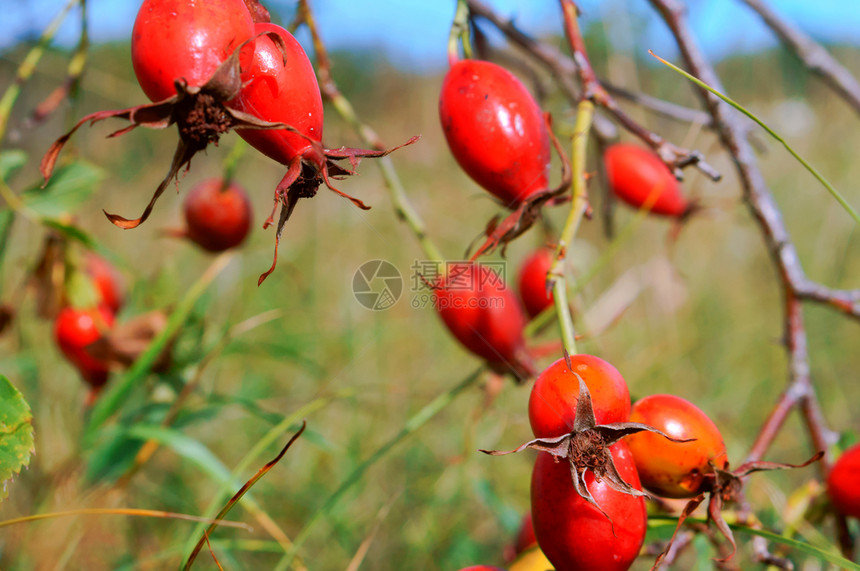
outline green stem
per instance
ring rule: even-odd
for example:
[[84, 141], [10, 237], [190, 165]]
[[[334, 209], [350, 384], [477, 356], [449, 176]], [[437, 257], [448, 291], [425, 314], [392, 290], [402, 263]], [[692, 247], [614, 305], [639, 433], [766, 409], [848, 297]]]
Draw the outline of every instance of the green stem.
[[292, 550], [284, 556], [275, 568], [278, 571], [284, 571], [289, 568], [297, 554], [298, 550], [308, 538], [316, 523], [331, 514], [333, 509], [348, 490], [355, 484], [361, 480], [367, 470], [388, 454], [397, 444], [415, 432], [451, 403], [462, 392], [473, 385], [481, 376], [484, 370], [483, 366], [476, 370], [451, 389], [440, 395], [426, 405], [407, 421], [398, 433], [382, 445], [369, 457], [352, 471], [341, 484], [326, 500], [320, 508], [306, 523], [304, 527], [294, 539]]
[[224, 161], [224, 166], [222, 178], [222, 190], [226, 190], [230, 185], [234, 177], [240, 161], [248, 147], [248, 145], [243, 139], [237, 139], [230, 152]]
[[36, 67], [44, 52], [53, 39], [58, 29], [68, 13], [80, 0], [70, 0], [43, 32], [36, 46], [32, 48], [18, 68], [16, 76], [12, 84], [8, 87], [0, 100], [0, 142], [4, 138], [13, 107], [21, 91], [23, 84], [32, 77]]
[[577, 117], [572, 140], [573, 196], [571, 208], [559, 239], [554, 262], [548, 274], [548, 279], [552, 286], [555, 306], [565, 350], [570, 354], [576, 354], [575, 331], [567, 299], [564, 263], [568, 248], [572, 243], [587, 209], [588, 204], [585, 173], [587, 138], [591, 127], [594, 111], [594, 104], [588, 100], [581, 100], [577, 107]]
[[449, 37], [448, 48], [448, 55], [449, 65], [453, 66], [460, 58], [457, 45], [458, 40], [462, 40], [463, 49], [464, 55], [468, 58], [472, 58], [470, 33], [469, 28], [469, 10], [467, 0], [457, 0], [457, 6]]

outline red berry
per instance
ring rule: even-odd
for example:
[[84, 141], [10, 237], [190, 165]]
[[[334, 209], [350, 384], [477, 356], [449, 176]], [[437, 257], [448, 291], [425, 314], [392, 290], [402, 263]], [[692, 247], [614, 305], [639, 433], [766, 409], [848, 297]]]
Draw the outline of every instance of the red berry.
[[727, 465], [726, 448], [718, 428], [708, 416], [692, 403], [680, 397], [666, 394], [659, 394], [642, 398], [633, 405], [630, 421], [643, 423], [658, 429], [677, 440], [696, 439], [691, 442], [673, 442], [655, 433], [644, 431], [630, 435], [625, 440], [633, 455], [643, 486], [658, 495], [671, 498], [690, 498], [700, 494], [706, 474], [713, 473], [714, 467], [725, 469]]
[[498, 567], [485, 565], [476, 565], [463, 568], [459, 571], [506, 571], [503, 569]]
[[845, 451], [833, 466], [827, 478], [827, 491], [836, 510], [845, 515], [860, 519], [860, 443]]
[[54, 329], [55, 340], [65, 356], [80, 372], [86, 382], [95, 387], [104, 385], [107, 380], [109, 370], [107, 364], [91, 356], [87, 351], [87, 347], [99, 339], [113, 324], [114, 318], [112, 313], [106, 306], [102, 305], [97, 308], [79, 309], [68, 307], [61, 310], [56, 319]]
[[[207, 82], [221, 63], [241, 44], [252, 37], [254, 30], [253, 20], [242, 0], [144, 0], [138, 12], [133, 28], [131, 47], [133, 68], [141, 87], [151, 101], [160, 101], [175, 95], [174, 81], [184, 79], [191, 86], [201, 86]], [[253, 48], [251, 44], [239, 55], [244, 70], [250, 60]]]
[[[274, 24], [257, 23], [254, 27], [255, 33], [273, 32], [283, 40], [285, 53], [281, 52], [273, 40], [265, 35], [257, 38], [253, 61], [247, 74], [243, 74], [246, 84], [236, 99], [230, 103], [232, 107], [268, 121], [285, 123], [297, 129], [300, 134], [281, 129], [275, 130], [237, 130], [240, 136], [261, 152], [282, 164], [289, 164], [297, 155], [309, 158], [314, 154], [310, 140], [321, 142], [323, 123], [323, 109], [321, 95], [314, 70], [300, 43], [286, 30]], [[321, 169], [324, 159], [321, 155], [314, 160]]]
[[225, 189], [223, 178], [213, 178], [199, 182], [186, 196], [184, 202], [184, 214], [187, 226], [187, 234], [190, 239], [208, 251], [219, 252], [240, 245], [250, 230], [252, 212], [250, 200], [244, 189], [233, 181]]
[[613, 365], [595, 356], [579, 354], [570, 356], [573, 372], [569, 370], [564, 358], [558, 360], [542, 372], [535, 381], [530, 395], [528, 409], [529, 419], [535, 438], [545, 438], [554, 437], [569, 433], [573, 428], [577, 400], [579, 393], [579, 381], [576, 375], [582, 377], [591, 395], [596, 423], [605, 424], [628, 421], [631, 408], [628, 386], [622, 376]]
[[486, 265], [474, 263], [451, 264], [447, 276], [438, 285], [435, 291], [435, 308], [451, 333], [471, 352], [484, 359], [495, 369], [513, 373], [522, 379], [531, 375], [531, 362], [526, 352], [523, 334], [526, 318], [514, 294], [506, 285], [503, 279]]
[[[565, 461], [557, 461], [549, 453], [539, 452], [535, 462], [531, 484], [531, 507], [537, 541], [542, 551], [557, 570], [596, 571], [625, 571], [631, 566], [643, 544], [646, 530], [646, 512], [644, 498], [613, 490], [605, 480], [597, 481], [590, 469], [585, 474], [586, 485], [603, 513], [580, 496], [573, 488], [570, 465]], [[637, 489], [641, 489], [632, 456], [624, 442], [620, 441], [610, 448], [612, 456], [621, 478]]]
[[113, 265], [103, 258], [92, 252], [88, 252], [86, 256], [85, 268], [86, 272], [92, 280], [100, 297], [100, 303], [104, 304], [110, 309], [112, 313], [117, 313], [124, 303], [125, 289], [122, 277]]
[[554, 252], [547, 248], [540, 248], [532, 253], [524, 262], [519, 272], [518, 281], [519, 292], [525, 308], [530, 317], [534, 317], [553, 304], [553, 297], [552, 292], [547, 293], [546, 286], [547, 275], [554, 261]]
[[450, 150], [464, 171], [482, 187], [497, 197], [508, 207], [514, 208], [531, 195], [547, 188], [551, 158], [551, 147], [548, 129], [540, 108], [524, 85], [512, 74], [501, 66], [486, 61], [462, 60], [452, 66], [444, 79], [439, 102], [440, 119]]
[[604, 161], [610, 187], [620, 199], [637, 209], [645, 207], [651, 201], [650, 212], [667, 216], [680, 217], [689, 212], [691, 206], [681, 192], [680, 185], [671, 171], [656, 154], [639, 146], [627, 144], [615, 144], [605, 150]]

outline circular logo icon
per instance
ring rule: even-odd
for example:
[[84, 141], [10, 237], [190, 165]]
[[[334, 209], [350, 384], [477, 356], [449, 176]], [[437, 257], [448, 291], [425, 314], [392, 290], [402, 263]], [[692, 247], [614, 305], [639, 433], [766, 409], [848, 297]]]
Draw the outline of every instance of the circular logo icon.
[[375, 311], [385, 310], [393, 306], [401, 296], [403, 288], [403, 279], [397, 268], [389, 262], [384, 260], [371, 260], [361, 265], [356, 271], [353, 277], [352, 287], [355, 298], [365, 308]]

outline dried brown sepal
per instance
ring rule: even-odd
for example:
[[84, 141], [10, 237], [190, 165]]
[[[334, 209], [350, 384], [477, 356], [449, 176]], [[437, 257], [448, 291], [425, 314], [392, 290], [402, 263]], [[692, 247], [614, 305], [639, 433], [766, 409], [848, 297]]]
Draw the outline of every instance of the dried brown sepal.
[[253, 19], [254, 23], [270, 23], [271, 19], [269, 11], [256, 0], [244, 0], [244, 2]]
[[562, 170], [562, 179], [559, 185], [552, 189], [548, 189], [535, 193], [522, 202], [516, 209], [499, 222], [499, 216], [495, 217], [488, 222], [485, 232], [486, 240], [470, 258], [473, 261], [482, 255], [491, 253], [501, 245], [504, 256], [507, 244], [524, 233], [540, 218], [542, 208], [546, 205], [554, 205], [564, 201], [568, 198], [563, 196], [570, 186], [572, 181], [572, 172], [570, 163], [551, 127], [551, 115], [545, 112], [544, 117], [553, 146], [561, 160]]
[[551, 454], [556, 461], [565, 460], [569, 461], [574, 489], [584, 499], [606, 515], [593, 498], [585, 482], [585, 471], [590, 470], [597, 481], [605, 481], [610, 488], [629, 495], [649, 497], [647, 493], [635, 488], [621, 478], [611, 454], [610, 447], [625, 436], [644, 431], [654, 432], [674, 442], [690, 442], [691, 439], [681, 440], [670, 437], [661, 431], [645, 424], [632, 422], [624, 422], [601, 425], [596, 424], [592, 401], [587, 385], [578, 374], [579, 392], [573, 430], [569, 433], [557, 437], [533, 439], [510, 451], [479, 450], [486, 454], [496, 456], [514, 453], [530, 448]]
[[[46, 182], [50, 179], [60, 152], [73, 134], [84, 124], [91, 124], [110, 118], [117, 118], [127, 120], [131, 125], [112, 133], [109, 137], [120, 136], [141, 126], [154, 129], [164, 129], [176, 123], [179, 133], [179, 141], [168, 172], [157, 188], [141, 216], [135, 219], [128, 219], [118, 215], [105, 213], [112, 223], [124, 229], [135, 228], [148, 218], [156, 202], [172, 179], [177, 179], [181, 168], [190, 166], [190, 161], [196, 153], [203, 150], [211, 143], [217, 144], [219, 137], [233, 129], [294, 129], [286, 124], [264, 121], [252, 115], [232, 109], [225, 104], [238, 94], [242, 87], [239, 52], [262, 33], [247, 40], [237, 47], [229, 57], [225, 59], [203, 86], [188, 86], [184, 79], [179, 78], [175, 82], [176, 95], [161, 101], [120, 110], [95, 112], [82, 118], [70, 131], [56, 140], [42, 158], [40, 169]], [[265, 33], [274, 40], [284, 53], [283, 41], [277, 34]]]
[[727, 562], [735, 555], [737, 547], [731, 529], [722, 516], [722, 510], [725, 504], [737, 501], [743, 488], [742, 478], [756, 472], [783, 469], [802, 468], [823, 458], [824, 452], [820, 451], [802, 464], [794, 464], [759, 461], [747, 462], [732, 471], [715, 467], [705, 480], [700, 494], [689, 501], [681, 513], [674, 533], [664, 549], [657, 558], [651, 569], [656, 570], [670, 549], [677, 534], [686, 519], [704, 500], [706, 492], [709, 496], [707, 513], [709, 520], [713, 522], [715, 526], [732, 547], [730, 554], [723, 558], [714, 559], [719, 562]]
[[31, 271], [28, 280], [28, 285], [33, 288], [38, 316], [43, 319], [54, 319], [65, 303], [66, 257], [67, 241], [62, 235], [56, 232], [49, 232], [45, 238], [41, 252], [37, 262]]
[[[415, 135], [403, 144], [387, 149], [367, 149], [344, 147], [336, 149], [325, 149], [319, 141], [312, 139], [290, 127], [291, 131], [305, 138], [312, 146], [305, 155], [298, 155], [288, 164], [286, 173], [275, 189], [273, 210], [263, 225], [264, 229], [272, 225], [279, 207], [273, 262], [270, 268], [259, 277], [258, 286], [273, 272], [276, 266], [280, 239], [285, 225], [292, 213], [299, 199], [315, 197], [320, 185], [324, 183], [330, 190], [349, 200], [357, 207], [363, 210], [371, 209], [363, 201], [343, 192], [333, 185], [332, 180], [341, 180], [356, 174], [356, 169], [363, 158], [381, 158], [405, 146], [415, 143], [420, 137]], [[337, 163], [348, 159], [350, 169]]]
[[[87, 347], [87, 353], [100, 361], [109, 363], [111, 367], [129, 368], [150, 345], [153, 339], [166, 328], [168, 317], [164, 311], [152, 311], [132, 318], [121, 324], [117, 324], [105, 335]], [[172, 353], [173, 343], [169, 343], [157, 358], [152, 368], [157, 372], [164, 372], [170, 369], [172, 361]]]

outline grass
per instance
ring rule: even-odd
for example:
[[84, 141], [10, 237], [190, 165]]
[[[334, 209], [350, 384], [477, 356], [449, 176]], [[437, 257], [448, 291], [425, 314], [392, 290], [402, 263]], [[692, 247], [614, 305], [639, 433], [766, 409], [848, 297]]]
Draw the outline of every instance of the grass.
[[[195, 365], [231, 325], [276, 308], [282, 316], [234, 338], [202, 373], [200, 387], [184, 407], [176, 428], [205, 447], [229, 471], [281, 420], [315, 399], [339, 396], [308, 416], [308, 431], [251, 493], [287, 536], [296, 537], [337, 487], [430, 402], [456, 385], [478, 364], [449, 337], [430, 308], [412, 309], [411, 265], [421, 258], [419, 246], [392, 214], [377, 167], [365, 160], [360, 175], [340, 186], [374, 207], [365, 213], [323, 188], [316, 198], [300, 202], [283, 235], [278, 268], [259, 289], [255, 279], [271, 262], [274, 232], [259, 229], [283, 167], [249, 151], [235, 176], [251, 192], [258, 222], [247, 243], [207, 289], [193, 311], [176, 353], [188, 364], [167, 377], [148, 376], [131, 388], [122, 407], [124, 423], [157, 422], [178, 385], [191, 379]], [[786, 380], [779, 285], [757, 229], [739, 200], [740, 190], [728, 159], [706, 132], [692, 140], [727, 177], [718, 186], [692, 174], [685, 186], [709, 208], [684, 229], [675, 245], [667, 245], [668, 223], [649, 218], [575, 299], [576, 323], [626, 271], [639, 270], [631, 282], [642, 290], [618, 321], [599, 336], [579, 341], [579, 350], [606, 357], [624, 374], [634, 395], [671, 391], [698, 403], [721, 427], [734, 464], [741, 460]], [[378, 522], [362, 568], [385, 569], [407, 562], [410, 569], [449, 570], [476, 563], [503, 564], [501, 556], [528, 505], [531, 456], [492, 458], [474, 452], [478, 448], [509, 448], [531, 435], [524, 410], [529, 388], [509, 383], [487, 410], [480, 389], [471, 387], [366, 471], [311, 530], [299, 554], [310, 570], [344, 569]], [[50, 323], [36, 319], [32, 294], [19, 307], [16, 325], [0, 338], [0, 370], [20, 388], [34, 410], [37, 450], [30, 468], [13, 482], [10, 497], [0, 507], [0, 519], [86, 507], [135, 507], [201, 514], [222, 491], [220, 481], [171, 448], [161, 448], [126, 485], [86, 480], [86, 467], [102, 449], [82, 449], [84, 385], [52, 344]], [[167, 166], [175, 133], [138, 131], [105, 141], [110, 125], [79, 132], [69, 153], [101, 166], [109, 175], [93, 198], [75, 213], [77, 223], [116, 256], [131, 291], [120, 321], [151, 308], [175, 307], [212, 261], [190, 244], [158, 236], [160, 229], [178, 225], [181, 197], [197, 180], [217, 174], [236, 136], [195, 159], [177, 194], [166, 192], [149, 221], [134, 231], [112, 228], [99, 209], [137, 216]], [[362, 117], [391, 145], [421, 133], [421, 141], [392, 155], [408, 194], [446, 257], [457, 259], [497, 209], [450, 158], [438, 125], [436, 99], [440, 78], [370, 69], [341, 82]], [[857, 117], [815, 81], [788, 84], [781, 66], [792, 66], [773, 52], [722, 64], [729, 93], [780, 131], [855, 204], [860, 204]], [[194, 527], [186, 522], [115, 517], [49, 521], [10, 528], [0, 538], [0, 567], [37, 569], [56, 562], [58, 568], [141, 569], [179, 564]], [[761, 163], [810, 275], [834, 287], [859, 287], [858, 231], [850, 219], [780, 147], [767, 143]], [[34, 165], [51, 140], [80, 115], [101, 108], [118, 108], [142, 101], [125, 58], [126, 45], [94, 48], [81, 99], [44, 125], [26, 130], [16, 114], [5, 148], [23, 148], [31, 161], [9, 184], [17, 191], [38, 180]], [[857, 430], [858, 326], [826, 308], [807, 307], [813, 377], [831, 428], [841, 431]], [[220, 562], [234, 568], [271, 568], [284, 555], [252, 516], [238, 508], [230, 517], [254, 524], [254, 533], [219, 529], [212, 538]], [[350, 286], [356, 268], [370, 259], [386, 259], [399, 268], [405, 279], [404, 297], [390, 310], [372, 313], [355, 302]], [[45, 230], [22, 220], [16, 224], [0, 277], [0, 302], [14, 298], [27, 268], [36, 259]], [[759, 476], [749, 489], [752, 505], [780, 520], [771, 493], [786, 495], [816, 474], [811, 470]], [[48, 51], [34, 81], [25, 86], [17, 111], [24, 114], [60, 80], [66, 55]], [[598, 219], [585, 223], [571, 254], [576, 273], [584, 273], [608, 245]], [[644, 66], [638, 75], [644, 90], [692, 104], [684, 79]], [[808, 456], [798, 423], [791, 422], [767, 458], [794, 463]], [[542, 238], [537, 228], [509, 247], [507, 276]], [[324, 140], [331, 146], [359, 144], [329, 109]], [[645, 116], [650, 127], [679, 143], [691, 134], [685, 125]], [[23, 51], [7, 51], [0, 63], [0, 88], [7, 86]], [[106, 460], [110, 468], [134, 451], [135, 441], [122, 441]], [[810, 117], [807, 130], [791, 130], [799, 109]], [[808, 106], [783, 113], [786, 93]], [[838, 55], [857, 70], [860, 52], [845, 50]], [[566, 213], [563, 208], [547, 217], [557, 232]], [[259, 461], [261, 466], [284, 443], [274, 443]], [[619, 207], [616, 220], [622, 225], [634, 215]], [[197, 568], [211, 566], [204, 550]], [[244, 482], [259, 466], [235, 477]]]

